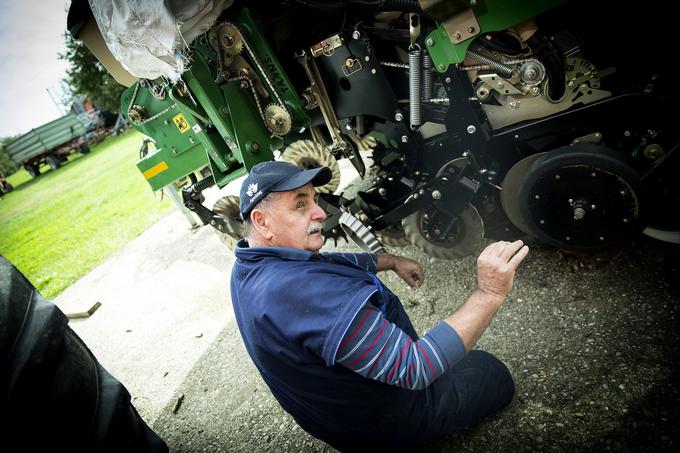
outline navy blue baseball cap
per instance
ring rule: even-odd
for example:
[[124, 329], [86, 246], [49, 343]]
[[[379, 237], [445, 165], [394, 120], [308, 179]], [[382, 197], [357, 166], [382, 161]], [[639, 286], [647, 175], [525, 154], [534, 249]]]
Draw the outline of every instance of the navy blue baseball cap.
[[246, 219], [250, 212], [257, 204], [261, 200], [271, 192], [281, 192], [299, 188], [311, 182], [315, 186], [320, 186], [329, 182], [332, 177], [332, 173], [328, 166], [305, 170], [287, 162], [277, 161], [268, 161], [259, 163], [252, 167], [249, 174], [243, 182], [240, 192], [240, 210], [242, 218]]

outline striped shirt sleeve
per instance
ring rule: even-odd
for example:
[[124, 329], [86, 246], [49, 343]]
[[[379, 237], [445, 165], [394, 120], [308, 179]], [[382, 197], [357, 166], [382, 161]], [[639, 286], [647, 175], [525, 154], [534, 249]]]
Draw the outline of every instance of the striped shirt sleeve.
[[421, 390], [428, 386], [452, 366], [465, 356], [465, 350], [462, 341], [454, 329], [445, 322], [441, 322], [420, 339], [414, 341], [396, 325], [388, 321], [383, 313], [369, 303], [358, 312], [341, 343], [336, 354], [336, 362], [370, 379], [411, 390]]
[[327, 262], [332, 262], [338, 264], [346, 265], [350, 264], [361, 268], [371, 273], [375, 274], [377, 269], [377, 259], [376, 255], [368, 253], [321, 253], [318, 257]]

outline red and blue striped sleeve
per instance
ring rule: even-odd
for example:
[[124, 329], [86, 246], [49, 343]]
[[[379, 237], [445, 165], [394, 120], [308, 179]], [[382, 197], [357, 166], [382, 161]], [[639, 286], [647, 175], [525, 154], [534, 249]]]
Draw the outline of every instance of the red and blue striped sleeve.
[[388, 321], [382, 312], [370, 304], [366, 304], [357, 314], [340, 344], [336, 356], [336, 362], [354, 371], [367, 378], [411, 390], [421, 390], [428, 386], [452, 366], [465, 356], [464, 343], [453, 328], [444, 322], [440, 322], [423, 337], [414, 341], [396, 325]]

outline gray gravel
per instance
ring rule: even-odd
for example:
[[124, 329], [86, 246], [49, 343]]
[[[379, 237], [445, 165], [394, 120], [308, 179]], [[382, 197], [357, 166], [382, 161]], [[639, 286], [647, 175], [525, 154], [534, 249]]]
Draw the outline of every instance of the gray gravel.
[[[680, 446], [680, 396], [678, 388], [679, 331], [678, 322], [680, 283], [678, 247], [644, 238], [615, 251], [592, 254], [569, 254], [535, 245], [517, 277], [511, 296], [476, 346], [500, 357], [508, 366], [516, 380], [516, 397], [508, 409], [461, 434], [448, 436], [427, 447], [424, 451], [579, 451], [583, 450], [650, 451], [677, 451]], [[332, 451], [330, 447], [303, 432], [277, 404], [249, 360], [233, 319], [216, 337], [152, 425], [175, 452], [264, 451]], [[475, 256], [453, 262], [429, 257], [412, 246], [394, 251], [418, 260], [426, 271], [426, 286], [414, 292], [393, 274], [381, 275], [386, 284], [400, 296], [418, 332], [423, 333], [462, 304], [475, 286]]]

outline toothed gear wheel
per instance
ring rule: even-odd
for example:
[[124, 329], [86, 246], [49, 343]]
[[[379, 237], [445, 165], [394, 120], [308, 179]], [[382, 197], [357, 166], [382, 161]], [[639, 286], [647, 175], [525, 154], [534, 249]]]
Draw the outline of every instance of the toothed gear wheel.
[[[240, 200], [239, 196], [229, 195], [221, 198], [213, 205], [213, 211], [228, 221], [234, 226], [238, 226], [242, 227], [243, 223], [240, 216], [240, 207], [239, 209]], [[235, 249], [236, 243], [242, 236], [236, 237], [231, 234], [215, 230], [223, 243], [232, 251]]]
[[349, 212], [345, 212], [340, 216], [339, 223], [345, 233], [355, 244], [368, 253], [376, 253], [383, 252], [384, 250], [383, 246], [373, 233], [358, 219]]
[[332, 175], [331, 180], [326, 184], [322, 186], [316, 187], [317, 192], [324, 193], [334, 193], [338, 187], [340, 182], [340, 172], [339, 167], [335, 158], [323, 145], [309, 140], [298, 140], [289, 145], [283, 152], [280, 160], [291, 163], [301, 168], [310, 169], [322, 167], [326, 167], [330, 168]]
[[264, 115], [265, 117], [266, 127], [275, 134], [280, 135], [284, 135], [291, 131], [292, 124], [292, 120], [288, 111], [279, 105], [275, 104], [270, 104], [265, 109]]
[[225, 23], [220, 26], [218, 30], [217, 35], [220, 46], [227, 55], [235, 56], [241, 53], [244, 46], [242, 34], [236, 26], [229, 23]]
[[437, 213], [428, 212], [420, 210], [402, 220], [402, 225], [406, 235], [413, 244], [432, 256], [447, 259], [453, 259], [466, 256], [477, 252], [483, 244], [484, 230], [482, 218], [474, 206], [468, 205], [462, 212], [445, 236], [441, 237], [444, 233], [440, 228], [446, 228], [450, 222], [450, 217]]

